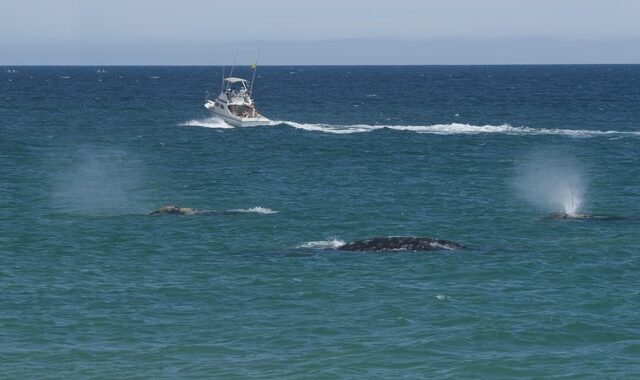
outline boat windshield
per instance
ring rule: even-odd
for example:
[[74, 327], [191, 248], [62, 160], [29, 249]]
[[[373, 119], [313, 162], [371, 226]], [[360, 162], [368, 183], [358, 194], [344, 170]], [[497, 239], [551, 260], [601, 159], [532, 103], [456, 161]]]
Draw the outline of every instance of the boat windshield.
[[225, 80], [226, 84], [225, 88], [227, 91], [244, 92], [248, 91], [247, 82], [246, 80], [238, 78], [228, 78]]
[[248, 90], [245, 84], [243, 83], [235, 83], [237, 84], [228, 85], [226, 89], [228, 91], [242, 92]]

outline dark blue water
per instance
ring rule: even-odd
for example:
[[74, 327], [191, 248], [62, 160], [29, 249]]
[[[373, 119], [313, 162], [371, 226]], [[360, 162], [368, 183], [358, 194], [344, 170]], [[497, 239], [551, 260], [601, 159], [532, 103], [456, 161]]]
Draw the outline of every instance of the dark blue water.
[[[529, 66], [259, 67], [254, 92], [259, 110], [275, 122], [262, 128], [229, 128], [202, 108], [206, 91], [219, 91], [221, 67], [3, 67], [0, 76], [0, 373], [6, 378], [470, 378], [548, 377], [571, 378], [633, 378], [640, 372], [640, 258], [640, 66]], [[348, 253], [328, 249], [344, 241], [391, 234], [444, 238], [466, 244], [465, 251]], [[237, 210], [228, 214], [150, 217], [144, 214], [167, 204], [210, 210]], [[543, 217], [558, 210], [621, 217], [613, 220], [551, 221]], [[233, 74], [250, 77], [245, 67]]]

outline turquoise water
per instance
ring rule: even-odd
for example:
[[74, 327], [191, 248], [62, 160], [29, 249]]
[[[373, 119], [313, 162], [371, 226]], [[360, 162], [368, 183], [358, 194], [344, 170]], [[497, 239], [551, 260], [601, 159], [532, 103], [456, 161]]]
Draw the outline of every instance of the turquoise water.
[[[0, 76], [0, 370], [3, 378], [494, 378], [633, 378], [640, 372], [640, 259], [640, 106], [640, 66], [413, 66], [401, 67], [259, 67], [255, 91], [257, 105], [274, 125], [256, 128], [227, 128], [202, 108], [205, 91], [217, 92], [221, 67], [106, 67], [104, 74], [91, 67], [3, 67]], [[349, 253], [328, 249], [341, 241], [388, 235], [413, 235], [453, 240], [467, 245], [466, 250], [417, 253]], [[233, 214], [151, 217], [144, 214], [167, 204], [210, 210], [244, 210]], [[570, 205], [578, 212], [622, 217], [607, 221], [550, 221], [543, 218]]]

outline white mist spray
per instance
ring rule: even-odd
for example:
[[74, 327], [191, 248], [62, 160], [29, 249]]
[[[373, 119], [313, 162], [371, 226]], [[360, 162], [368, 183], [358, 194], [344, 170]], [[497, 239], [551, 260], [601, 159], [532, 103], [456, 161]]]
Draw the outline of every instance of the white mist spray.
[[54, 208], [67, 212], [98, 215], [114, 215], [130, 213], [136, 213], [140, 207], [141, 196], [140, 191], [140, 170], [134, 159], [125, 152], [119, 150], [82, 148], [72, 156], [74, 159], [72, 164], [52, 174], [53, 190], [51, 194]]
[[517, 167], [517, 176], [515, 182], [516, 187], [521, 195], [527, 200], [536, 206], [547, 211], [562, 212], [568, 215], [575, 215], [581, 212], [585, 202], [586, 182], [579, 167], [574, 159], [556, 152], [545, 151], [537, 153], [529, 157], [525, 163]]

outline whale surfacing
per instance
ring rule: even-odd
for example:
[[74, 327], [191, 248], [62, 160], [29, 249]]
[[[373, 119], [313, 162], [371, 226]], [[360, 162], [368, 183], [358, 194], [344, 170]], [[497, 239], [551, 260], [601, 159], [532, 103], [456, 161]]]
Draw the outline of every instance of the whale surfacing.
[[192, 215], [197, 212], [195, 209], [189, 208], [180, 207], [173, 205], [166, 205], [149, 213], [148, 215]]
[[456, 250], [466, 248], [461, 244], [447, 240], [417, 237], [409, 237], [398, 236], [394, 237], [378, 237], [362, 240], [357, 240], [343, 245], [336, 248], [337, 250], [346, 251], [422, 251], [445, 250]]
[[256, 214], [260, 214], [264, 215], [269, 214], [274, 214], [278, 212], [270, 209], [257, 206], [252, 208], [244, 209], [215, 210], [207, 209], [201, 209], [182, 207], [171, 205], [166, 205], [147, 214], [151, 216], [166, 215], [184, 215], [189, 216], [193, 215], [202, 216], [237, 215]]
[[173, 205], [166, 205], [147, 214], [151, 216], [162, 215], [214, 215], [221, 214], [221, 211], [207, 210], [201, 210], [192, 208], [180, 207]]
[[557, 212], [551, 214], [544, 218], [546, 220], [619, 220], [624, 218], [614, 216], [600, 215], [585, 214], [581, 213], [575, 213]]

